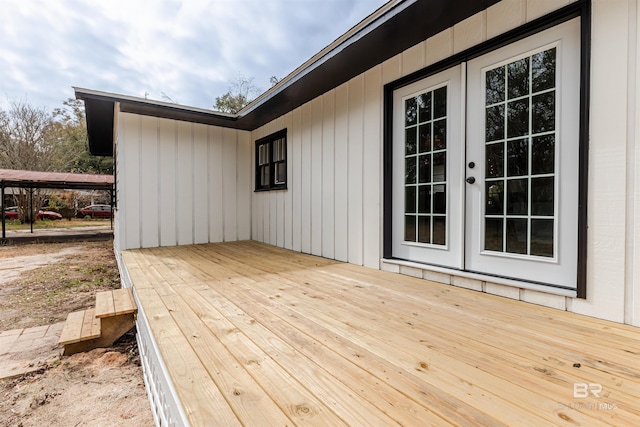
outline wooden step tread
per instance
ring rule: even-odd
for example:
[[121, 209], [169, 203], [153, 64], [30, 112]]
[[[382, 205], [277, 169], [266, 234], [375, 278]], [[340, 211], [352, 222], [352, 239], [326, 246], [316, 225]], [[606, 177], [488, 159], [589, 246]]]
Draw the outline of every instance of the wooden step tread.
[[116, 290], [100, 292], [96, 294], [96, 310], [95, 315], [99, 318], [103, 318], [136, 312], [137, 308], [130, 288], [121, 288]]
[[100, 337], [101, 333], [101, 324], [100, 319], [96, 318], [94, 307], [81, 311], [69, 313], [61, 334], [59, 341], [60, 346]]

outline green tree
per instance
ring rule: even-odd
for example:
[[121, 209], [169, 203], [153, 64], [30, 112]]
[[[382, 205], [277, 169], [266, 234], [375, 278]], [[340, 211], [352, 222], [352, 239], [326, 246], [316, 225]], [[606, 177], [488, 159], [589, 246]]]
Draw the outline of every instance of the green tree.
[[231, 82], [231, 86], [227, 93], [215, 99], [214, 109], [220, 112], [236, 114], [246, 106], [261, 92], [259, 88], [255, 86], [253, 77], [249, 78], [243, 76], [239, 76]]
[[91, 155], [88, 149], [88, 140], [86, 119], [83, 101], [71, 98], [69, 98], [63, 102], [63, 107], [54, 109], [53, 116], [55, 123], [55, 128], [58, 133], [57, 158], [58, 167], [60, 171], [78, 173], [113, 174], [113, 161], [112, 157], [97, 156]]

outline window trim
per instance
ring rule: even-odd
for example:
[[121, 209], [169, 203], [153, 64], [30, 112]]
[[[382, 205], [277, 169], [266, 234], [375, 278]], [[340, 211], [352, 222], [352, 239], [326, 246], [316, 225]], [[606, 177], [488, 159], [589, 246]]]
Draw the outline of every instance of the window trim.
[[[393, 206], [393, 95], [396, 90], [457, 65], [463, 63], [577, 17], [581, 18], [580, 87], [579, 163], [578, 222], [578, 253], [576, 283], [577, 298], [586, 299], [587, 277], [587, 216], [588, 170], [589, 122], [591, 32], [591, 0], [579, 0], [571, 4], [454, 55], [434, 64], [389, 83], [384, 86], [383, 116], [383, 259], [395, 259], [392, 248]], [[483, 273], [486, 277], [492, 275]], [[543, 284], [549, 287], [554, 285]]]
[[[270, 191], [275, 190], [286, 190], [288, 185], [287, 166], [288, 161], [287, 148], [287, 130], [286, 128], [255, 141], [254, 156], [254, 192]], [[274, 160], [274, 141], [284, 139], [284, 144], [283, 159]], [[275, 170], [277, 164], [284, 164], [285, 178], [283, 183], [275, 183]], [[260, 147], [268, 145], [268, 159], [264, 164], [259, 164], [260, 152]], [[267, 167], [269, 172], [269, 183], [266, 185], [261, 185], [261, 172], [264, 167]]]

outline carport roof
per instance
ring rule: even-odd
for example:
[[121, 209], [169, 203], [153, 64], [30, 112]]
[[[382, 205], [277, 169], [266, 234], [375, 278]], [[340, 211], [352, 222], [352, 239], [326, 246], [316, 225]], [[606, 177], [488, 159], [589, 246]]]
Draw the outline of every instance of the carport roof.
[[82, 174], [17, 170], [0, 169], [0, 184], [6, 188], [14, 187], [21, 188], [73, 189], [98, 190], [113, 190], [114, 179], [113, 175]]

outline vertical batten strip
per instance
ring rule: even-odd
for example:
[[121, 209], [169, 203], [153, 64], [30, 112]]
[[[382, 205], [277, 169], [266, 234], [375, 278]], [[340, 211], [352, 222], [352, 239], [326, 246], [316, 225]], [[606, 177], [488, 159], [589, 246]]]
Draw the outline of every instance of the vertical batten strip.
[[288, 186], [292, 194], [292, 248], [297, 251], [301, 251], [302, 221], [301, 214], [302, 183], [301, 178], [302, 174], [301, 123], [301, 107], [296, 109], [292, 113], [292, 129], [290, 143], [292, 155], [291, 157], [292, 169], [292, 177], [288, 181]]
[[158, 166], [156, 176], [156, 191], [156, 196], [158, 201], [157, 208], [158, 221], [157, 222], [157, 236], [158, 246], [162, 246], [162, 222], [161, 220], [162, 216], [161, 201], [163, 196], [162, 193], [162, 182], [161, 178], [162, 174], [161, 161], [161, 119], [157, 117], [156, 122], [156, 161]]
[[196, 193], [196, 188], [195, 184], [196, 178], [195, 145], [196, 147], [195, 138], [195, 124], [191, 122], [190, 126], [191, 140], [191, 156], [190, 161], [191, 165], [190, 169], [192, 194], [191, 195], [191, 217], [192, 221], [191, 228], [191, 242], [192, 244], [196, 242], [196, 197], [199, 197]]
[[382, 66], [380, 65], [369, 71], [365, 75], [365, 119], [363, 124], [364, 140], [363, 167], [364, 171], [363, 190], [363, 257], [364, 265], [373, 268], [379, 268], [379, 260], [381, 256], [381, 241], [380, 237], [382, 220], [381, 211], [381, 189], [383, 188], [381, 179], [382, 161], [382, 142], [381, 138], [382, 132]]
[[292, 235], [293, 228], [292, 224], [293, 210], [293, 196], [291, 178], [293, 174], [292, 155], [292, 149], [293, 141], [292, 143], [293, 132], [292, 128], [293, 122], [292, 117], [292, 113], [288, 113], [285, 117], [285, 121], [284, 126], [287, 130], [287, 149], [286, 153], [287, 165], [287, 185], [288, 189], [284, 194], [284, 247], [288, 249], [292, 249], [293, 242]]
[[323, 128], [322, 132], [323, 136], [322, 165], [322, 252], [322, 256], [333, 259], [335, 251], [335, 224], [335, 182], [334, 178], [335, 152], [335, 91], [333, 90], [324, 95], [323, 108]]
[[311, 102], [311, 145], [310, 149], [311, 157], [311, 168], [310, 172], [311, 178], [311, 215], [310, 222], [311, 228], [310, 253], [317, 255], [322, 255], [322, 215], [323, 209], [322, 196], [323, 186], [322, 188], [323, 150], [323, 135], [322, 131], [323, 115], [323, 98], [319, 97]]
[[627, 195], [626, 234], [627, 238], [626, 247], [625, 302], [625, 309], [624, 322], [636, 326], [640, 326], [640, 263], [636, 262], [640, 257], [640, 127], [640, 30], [638, 26], [640, 21], [640, 5], [637, 0], [629, 2], [628, 24], [629, 30], [628, 62], [627, 101], [627, 152], [626, 156], [627, 166]]
[[334, 240], [334, 244], [335, 258], [340, 261], [348, 261], [349, 246], [348, 237], [348, 221], [349, 187], [348, 164], [349, 142], [349, 135], [348, 131], [349, 127], [348, 102], [349, 98], [349, 84], [345, 83], [336, 89], [336, 94], [335, 103], [336, 107], [335, 114], [336, 119], [335, 126], [335, 156], [336, 162], [335, 171], [335, 216], [334, 225], [335, 229]]
[[349, 95], [348, 112], [349, 116], [348, 137], [349, 141], [348, 160], [348, 174], [349, 178], [348, 191], [348, 259], [350, 263], [362, 265], [363, 259], [362, 247], [363, 241], [362, 217], [363, 213], [362, 205], [363, 197], [362, 193], [363, 187], [363, 117], [364, 79], [361, 75], [349, 81]]

